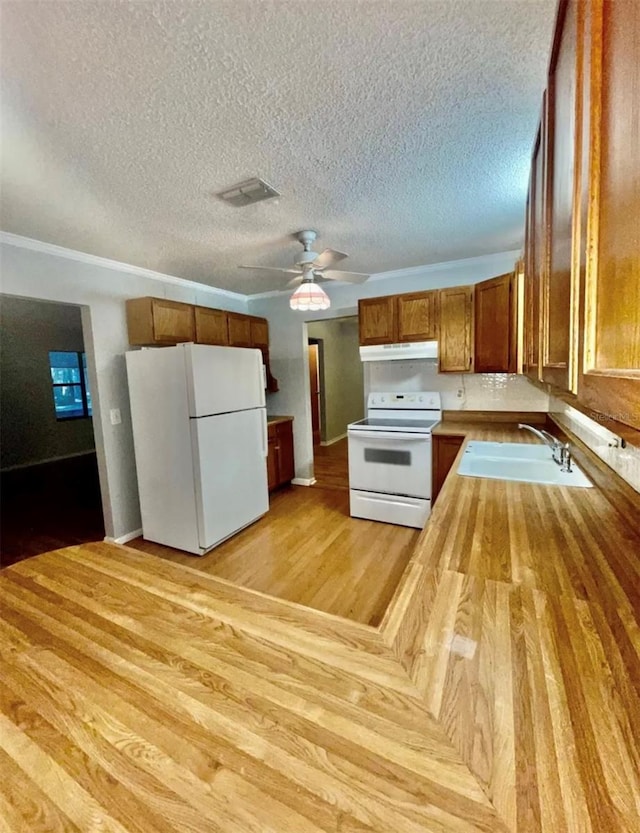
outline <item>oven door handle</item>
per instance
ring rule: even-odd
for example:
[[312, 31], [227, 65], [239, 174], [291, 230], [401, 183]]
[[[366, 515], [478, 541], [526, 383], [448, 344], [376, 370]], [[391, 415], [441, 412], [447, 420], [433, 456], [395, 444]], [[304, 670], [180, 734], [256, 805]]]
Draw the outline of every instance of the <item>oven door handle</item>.
[[414, 442], [431, 442], [431, 434], [422, 434], [385, 431], [368, 431], [356, 430], [348, 432], [349, 439], [364, 439], [385, 442], [390, 439]]

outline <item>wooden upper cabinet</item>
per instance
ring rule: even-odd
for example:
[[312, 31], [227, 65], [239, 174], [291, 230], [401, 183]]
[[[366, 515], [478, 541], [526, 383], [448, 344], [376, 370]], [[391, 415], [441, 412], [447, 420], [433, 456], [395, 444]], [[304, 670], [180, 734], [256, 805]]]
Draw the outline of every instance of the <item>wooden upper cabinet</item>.
[[526, 294], [525, 337], [527, 348], [526, 372], [533, 379], [539, 379], [541, 343], [540, 337], [541, 317], [541, 297], [543, 276], [546, 266], [546, 234], [545, 211], [546, 198], [545, 191], [544, 146], [544, 134], [546, 126], [545, 107], [543, 107], [543, 120], [539, 128], [534, 146], [529, 211], [531, 225], [529, 239], [530, 252], [529, 259], [529, 272], [526, 276], [525, 290]]
[[593, 0], [590, 4], [590, 159], [588, 193], [589, 208], [586, 273], [584, 291], [584, 349], [578, 395], [584, 404], [640, 430], [640, 122], [638, 104], [640, 98], [640, 3]]
[[473, 304], [474, 290], [472, 286], [462, 286], [439, 290], [439, 308], [440, 312], [439, 335], [439, 372], [470, 372], [473, 368]]
[[194, 310], [192, 305], [167, 300], [148, 297], [127, 300], [126, 304], [127, 324], [130, 344], [136, 346], [143, 346], [193, 341], [195, 337]]
[[397, 341], [404, 342], [437, 340], [438, 336], [438, 294], [437, 290], [398, 295], [396, 308], [397, 322]]
[[214, 345], [229, 345], [229, 340], [227, 312], [221, 310], [211, 309], [197, 306], [194, 308], [195, 316], [195, 328], [196, 334], [195, 339], [198, 343]]
[[372, 345], [390, 343], [397, 341], [396, 296], [384, 296], [384, 297], [361, 299], [358, 303], [359, 329], [359, 340], [361, 345]]
[[229, 346], [244, 347], [251, 347], [251, 321], [249, 316], [238, 313], [229, 312], [227, 314], [228, 320]]
[[517, 326], [515, 275], [510, 273], [476, 284], [474, 288], [475, 310], [475, 372], [513, 372], [517, 371], [516, 341], [514, 330]]
[[579, 228], [575, 223], [574, 201], [576, 196], [576, 117], [582, 79], [582, 68], [578, 51], [579, 27], [578, 0], [571, 0], [560, 4], [556, 32], [551, 56], [546, 119], [546, 197], [548, 201], [548, 265], [542, 274], [542, 366], [541, 377], [545, 381], [569, 390], [570, 362], [574, 360], [575, 352], [570, 341], [572, 330], [572, 289], [577, 290], [579, 278], [579, 259], [574, 259], [574, 235], [579, 235]]
[[267, 319], [250, 316], [250, 341], [252, 347], [261, 348], [268, 348], [269, 344], [269, 337], [268, 324]]

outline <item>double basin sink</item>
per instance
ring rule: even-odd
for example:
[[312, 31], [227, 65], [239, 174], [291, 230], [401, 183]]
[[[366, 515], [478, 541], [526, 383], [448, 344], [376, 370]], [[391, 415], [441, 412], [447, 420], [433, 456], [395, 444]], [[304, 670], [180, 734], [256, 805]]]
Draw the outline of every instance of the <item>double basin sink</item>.
[[479, 441], [471, 441], [467, 444], [457, 471], [459, 475], [539, 484], [580, 487], [591, 487], [592, 484], [579, 468], [572, 462], [570, 472], [564, 472], [552, 458], [550, 448], [543, 444], [516, 443]]

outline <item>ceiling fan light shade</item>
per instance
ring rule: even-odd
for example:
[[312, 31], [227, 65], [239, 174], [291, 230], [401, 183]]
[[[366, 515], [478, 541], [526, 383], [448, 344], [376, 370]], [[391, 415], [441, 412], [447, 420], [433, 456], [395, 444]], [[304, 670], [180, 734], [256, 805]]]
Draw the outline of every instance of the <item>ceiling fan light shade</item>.
[[321, 287], [313, 282], [305, 281], [295, 290], [290, 299], [290, 308], [296, 311], [311, 311], [324, 310], [330, 308], [330, 300], [328, 296]]

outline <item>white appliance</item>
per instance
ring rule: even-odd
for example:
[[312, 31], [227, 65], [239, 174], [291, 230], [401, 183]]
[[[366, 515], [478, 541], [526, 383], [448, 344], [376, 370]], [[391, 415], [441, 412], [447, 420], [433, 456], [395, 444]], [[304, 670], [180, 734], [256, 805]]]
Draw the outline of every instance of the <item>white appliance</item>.
[[435, 360], [438, 356], [438, 341], [427, 341], [425, 342], [400, 343], [373, 345], [367, 345], [359, 347], [361, 361], [409, 360], [418, 359], [430, 359]]
[[211, 346], [187, 343], [172, 347], [143, 349], [126, 353], [134, 444], [144, 538], [198, 555], [203, 554], [268, 512], [266, 411], [261, 354], [259, 350]]
[[432, 458], [431, 431], [442, 417], [440, 393], [436, 392], [412, 392], [408, 393], [372, 393], [368, 395], [367, 418], [348, 426], [350, 509], [351, 516], [419, 528], [423, 528], [430, 514]]

